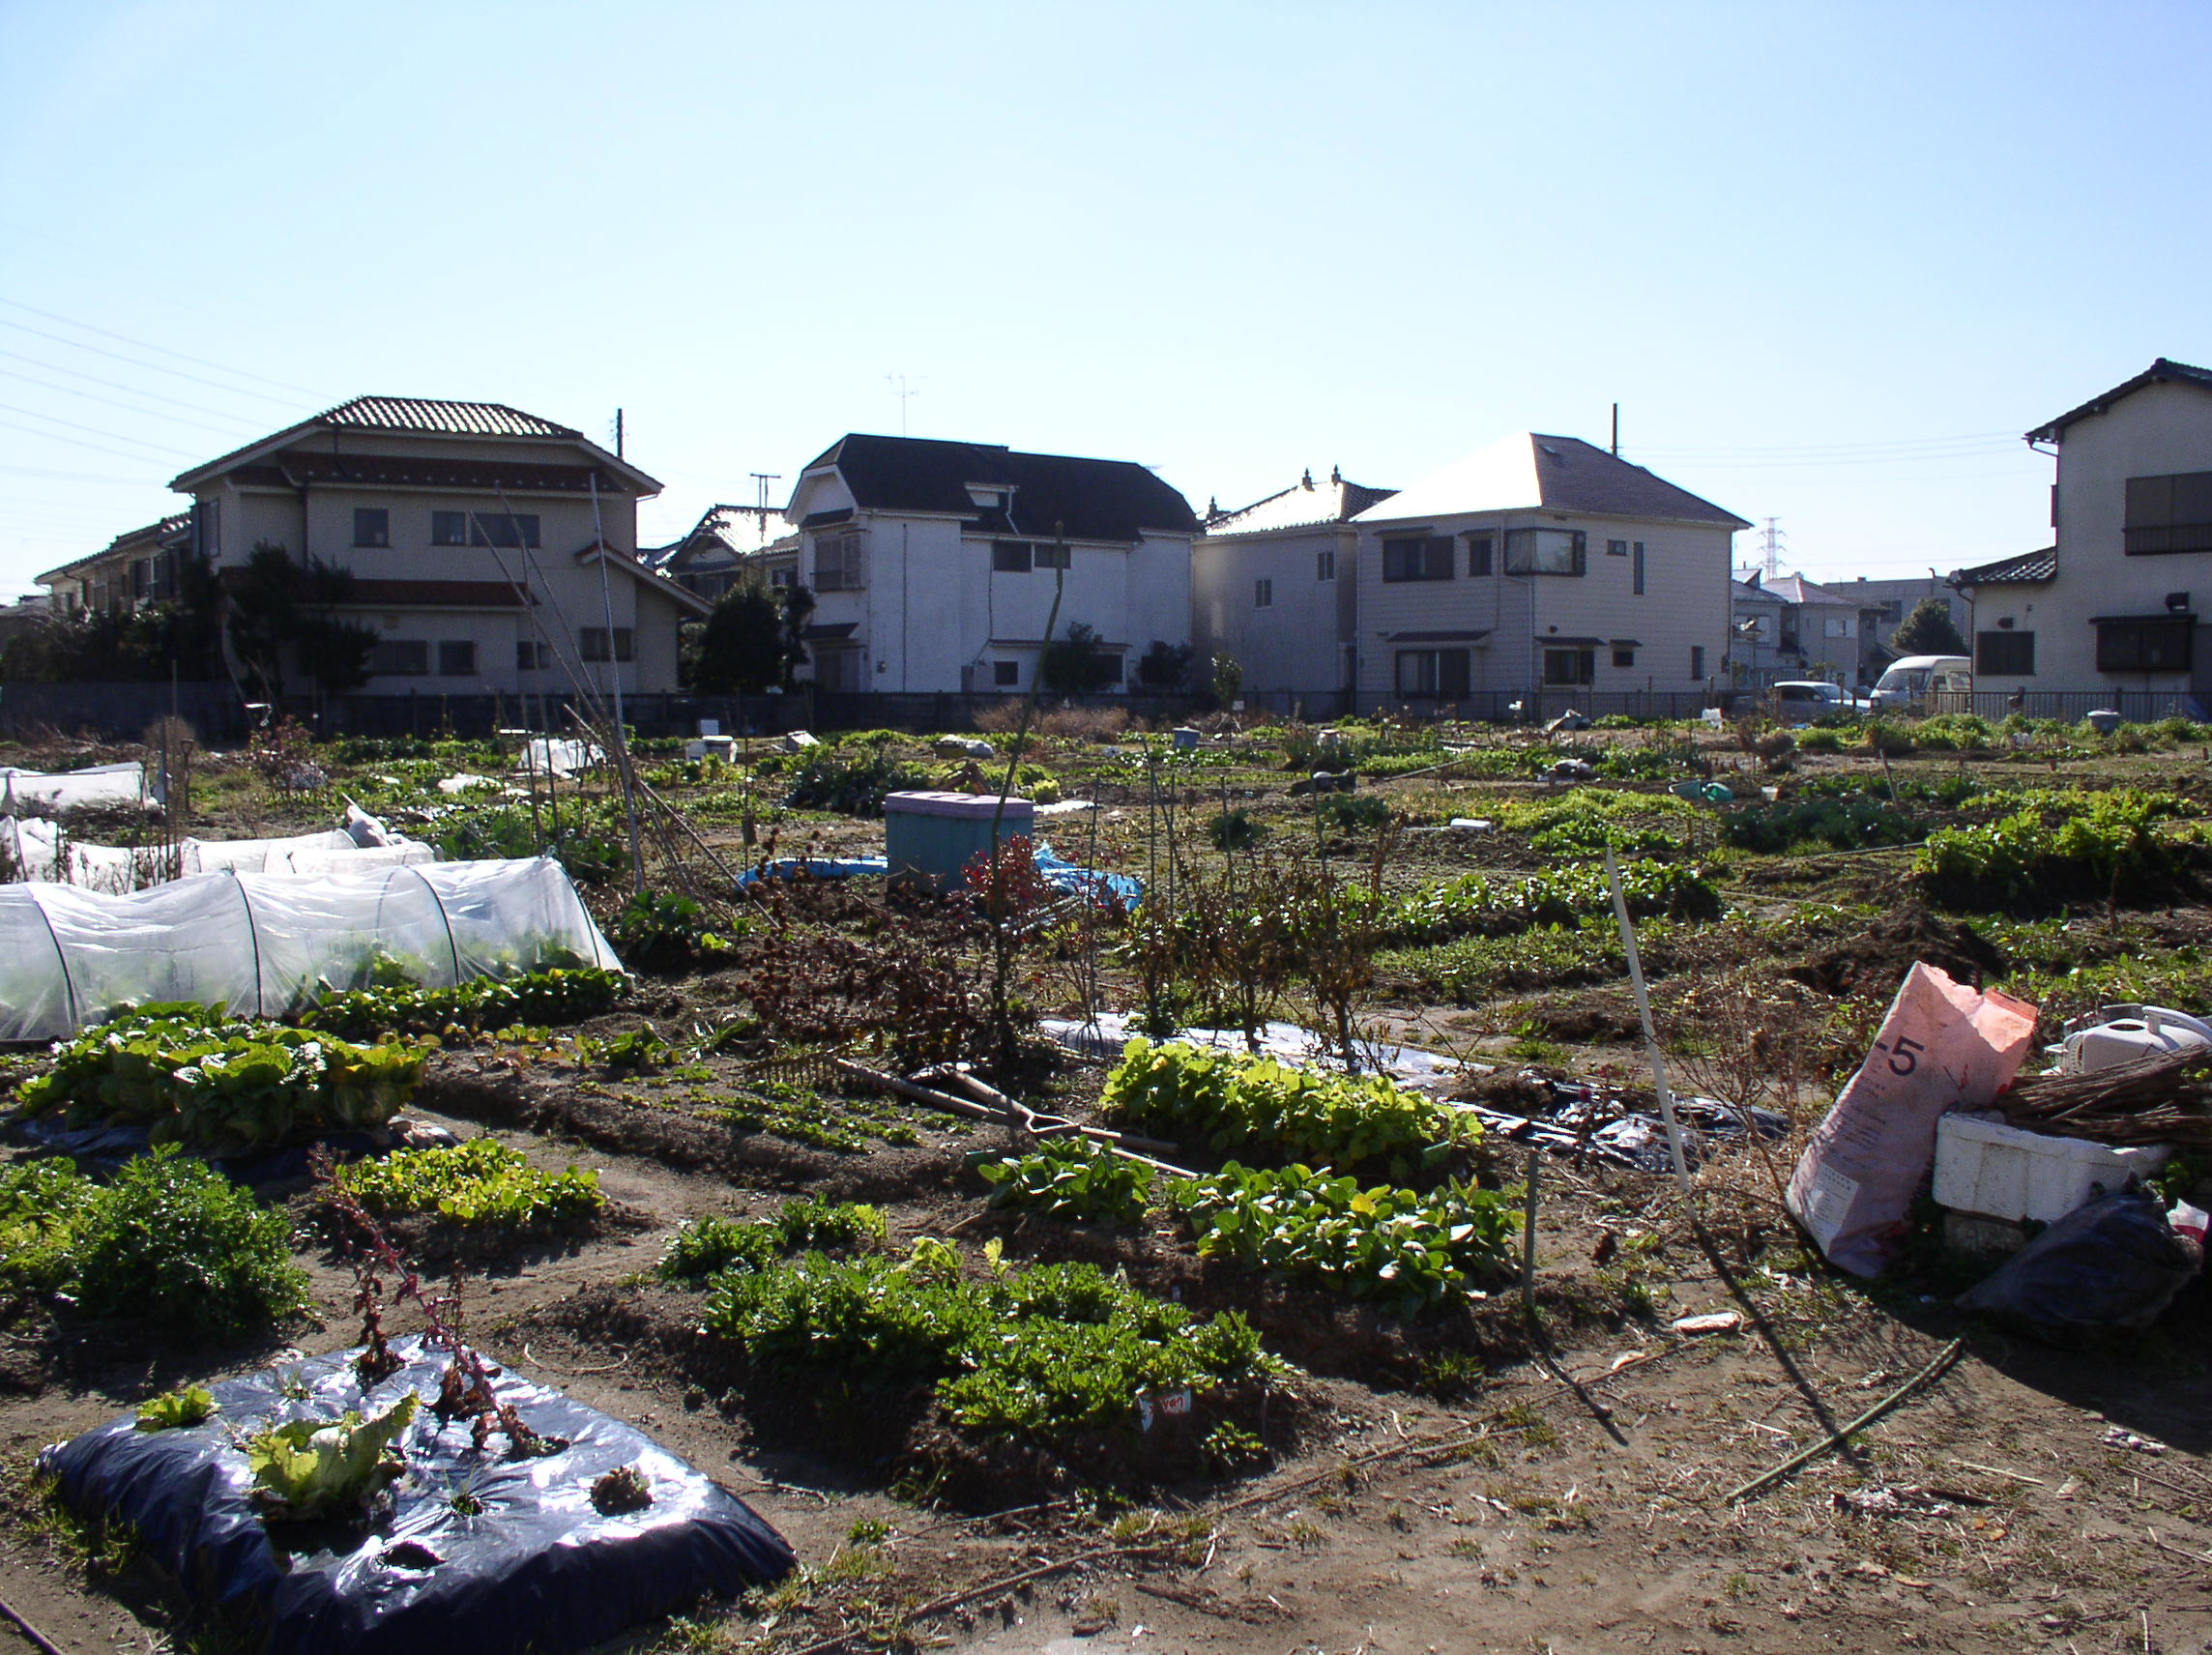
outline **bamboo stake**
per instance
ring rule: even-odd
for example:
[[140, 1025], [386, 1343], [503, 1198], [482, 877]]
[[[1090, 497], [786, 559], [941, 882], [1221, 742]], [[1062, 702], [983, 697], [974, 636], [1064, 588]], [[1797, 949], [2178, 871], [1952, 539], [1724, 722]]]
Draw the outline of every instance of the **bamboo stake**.
[[1666, 1080], [1633, 927], [1614, 852], [1609, 841], [1605, 851], [1605, 867], [1648, 1059], [1661, 1110], [1675, 1176], [1686, 1206], [1695, 1206], [1674, 1098]]
[[1734, 1490], [1728, 1497], [1729, 1504], [1745, 1499], [1847, 1441], [1851, 1436], [1907, 1398], [1916, 1389], [1941, 1376], [1964, 1353], [1965, 1341], [1957, 1338], [1916, 1374], [1852, 1421], [1819, 1441]]

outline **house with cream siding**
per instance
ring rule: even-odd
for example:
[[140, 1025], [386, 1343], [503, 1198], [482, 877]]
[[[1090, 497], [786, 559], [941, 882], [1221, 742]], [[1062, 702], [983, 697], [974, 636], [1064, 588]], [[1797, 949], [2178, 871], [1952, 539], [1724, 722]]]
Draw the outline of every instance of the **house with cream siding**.
[[1352, 519], [1388, 498], [1392, 491], [1350, 482], [1336, 470], [1319, 485], [1309, 468], [1297, 483], [1235, 511], [1209, 511], [1204, 535], [1193, 549], [1193, 623], [1196, 647], [1202, 659], [1226, 653], [1239, 664], [1246, 697], [1290, 700], [1311, 699], [1316, 715], [1335, 711], [1354, 686], [1357, 576], [1360, 534]]
[[799, 534], [798, 580], [815, 595], [807, 673], [820, 689], [834, 693], [1015, 692], [1033, 684], [1047, 635], [1063, 639], [1075, 623], [1089, 626], [1113, 663], [1114, 689], [1123, 688], [1152, 642], [1180, 646], [1190, 639], [1191, 548], [1200, 525], [1183, 496], [1146, 468], [1130, 462], [1022, 452], [994, 445], [850, 433], [809, 463], [800, 474], [785, 514]]
[[1432, 709], [1465, 702], [1494, 711], [1519, 699], [1528, 708], [1578, 705], [1602, 709], [1696, 702], [1725, 680], [1732, 627], [1732, 536], [1749, 522], [1585, 441], [1523, 432], [1492, 445], [1355, 514], [1355, 679], [1359, 709]]
[[226, 586], [242, 573], [257, 546], [281, 546], [297, 566], [315, 561], [350, 571], [352, 590], [334, 614], [377, 631], [366, 693], [566, 692], [574, 679], [600, 690], [663, 691], [677, 687], [679, 625], [709, 611], [707, 601], [641, 563], [636, 552], [636, 501], [658, 492], [658, 481], [572, 429], [501, 404], [363, 396], [179, 475], [169, 486], [193, 500], [183, 533], [138, 531], [88, 561], [41, 575], [60, 606], [112, 606], [108, 595], [138, 588], [146, 536], [170, 555], [203, 558]]
[[2212, 643], [2203, 615], [2212, 614], [2212, 370], [2162, 359], [2135, 377], [2025, 435], [2028, 443], [2056, 455], [2052, 505], [2054, 546], [1954, 573], [1950, 580], [1967, 601], [1977, 692], [2135, 691], [2127, 708], [2157, 712], [2187, 701], [2212, 705]]

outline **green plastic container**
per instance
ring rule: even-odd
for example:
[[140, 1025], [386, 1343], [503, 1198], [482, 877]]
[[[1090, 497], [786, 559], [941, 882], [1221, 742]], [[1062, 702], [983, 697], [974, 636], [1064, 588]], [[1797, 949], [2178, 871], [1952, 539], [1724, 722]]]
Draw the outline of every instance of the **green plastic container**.
[[1034, 807], [1033, 801], [1008, 797], [1002, 817], [997, 797], [933, 792], [889, 793], [885, 799], [886, 853], [890, 879], [919, 884], [939, 892], [958, 888], [971, 859], [994, 850], [993, 818], [999, 815], [998, 839], [1034, 835]]

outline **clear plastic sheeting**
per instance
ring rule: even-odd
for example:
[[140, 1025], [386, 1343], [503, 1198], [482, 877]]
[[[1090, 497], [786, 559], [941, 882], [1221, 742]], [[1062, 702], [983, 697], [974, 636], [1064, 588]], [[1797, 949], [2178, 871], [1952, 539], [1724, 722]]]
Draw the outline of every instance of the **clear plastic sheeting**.
[[151, 804], [142, 763], [135, 761], [91, 767], [76, 771], [49, 773], [0, 766], [0, 814], [20, 816], [45, 814], [78, 807]]
[[340, 829], [280, 838], [223, 841], [185, 838], [174, 846], [113, 847], [73, 839], [48, 820], [0, 817], [0, 877], [71, 886], [108, 894], [122, 894], [189, 875], [226, 870], [304, 874], [397, 866], [435, 861], [435, 846], [399, 838], [372, 847], [361, 846], [352, 833]]
[[516, 767], [518, 772], [566, 776], [601, 766], [604, 762], [603, 752], [597, 745], [581, 740], [538, 737], [527, 741]]
[[432, 988], [569, 963], [621, 968], [560, 864], [546, 857], [297, 873], [214, 872], [121, 896], [45, 883], [0, 886], [0, 1041], [61, 1039], [127, 1005], [174, 1000], [225, 1004], [235, 1013], [275, 1017], [303, 1010], [327, 993], [404, 980]]

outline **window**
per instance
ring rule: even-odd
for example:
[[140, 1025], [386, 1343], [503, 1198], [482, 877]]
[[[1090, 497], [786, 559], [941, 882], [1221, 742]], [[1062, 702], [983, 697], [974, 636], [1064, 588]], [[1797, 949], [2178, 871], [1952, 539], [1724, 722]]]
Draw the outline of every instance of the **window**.
[[1382, 543], [1382, 578], [1385, 583], [1446, 580], [1453, 578], [1453, 543], [1449, 537], [1431, 537], [1385, 539]]
[[998, 687], [1018, 687], [1020, 680], [1019, 662], [1011, 660], [993, 661], [993, 682]]
[[1608, 539], [1606, 548], [1608, 556], [1624, 557], [1629, 556], [1629, 542], [1624, 539]]
[[1461, 699], [1469, 693], [1469, 653], [1465, 650], [1418, 650], [1396, 652], [1396, 678], [1399, 696], [1406, 698]]
[[865, 586], [864, 540], [859, 531], [848, 531], [840, 534], [817, 536], [815, 542], [815, 590], [820, 591], [859, 591]]
[[1634, 667], [1636, 660], [1636, 650], [1632, 647], [1615, 647], [1612, 652], [1612, 666], [1617, 669], [1628, 669]]
[[1123, 682], [1124, 673], [1124, 657], [1118, 653], [1107, 657], [1101, 670], [1106, 685], [1119, 685]]
[[353, 542], [354, 547], [378, 548], [390, 546], [390, 514], [388, 508], [356, 508], [353, 512]]
[[1317, 552], [1317, 582], [1328, 582], [1335, 580], [1335, 553], [1333, 548]]
[[1255, 580], [1255, 608], [1272, 607], [1272, 578], [1263, 578]]
[[436, 509], [432, 513], [432, 545], [445, 546], [539, 547], [540, 543], [538, 515], [513, 514]]
[[1469, 575], [1477, 578], [1489, 577], [1493, 572], [1494, 539], [1490, 535], [1470, 536], [1468, 542], [1469, 552]]
[[1976, 670], [1981, 673], [2001, 676], [2034, 676], [2035, 635], [2033, 631], [2004, 630], [1989, 630], [1976, 633]]
[[859, 650], [851, 648], [822, 650], [816, 655], [815, 682], [822, 690], [836, 693], [857, 692], [860, 687], [861, 655]]
[[549, 644], [531, 640], [520, 640], [516, 646], [516, 665], [518, 670], [529, 671], [543, 669], [551, 664]]
[[1594, 649], [1547, 649], [1544, 653], [1544, 681], [1547, 685], [1583, 685], [1592, 683], [1594, 677]]
[[1066, 569], [1071, 567], [1072, 549], [1063, 543], [1038, 542], [1033, 545], [1033, 560], [1035, 567]]
[[1550, 529], [1509, 530], [1505, 536], [1505, 567], [1508, 574], [1584, 576], [1586, 569], [1586, 536], [1584, 532]]
[[219, 561], [220, 552], [219, 534], [219, 500], [202, 500], [195, 502], [191, 509], [191, 545], [195, 554], [211, 561]]
[[775, 568], [770, 572], [770, 584], [771, 588], [795, 588], [798, 583], [798, 571], [795, 566], [788, 566]]
[[2184, 671], [2192, 666], [2192, 638], [2195, 626], [2194, 617], [2181, 616], [2098, 621], [2097, 671], [2109, 673]]
[[1633, 544], [1632, 591], [1635, 595], [1644, 595], [1646, 591], [1646, 567], [1645, 543], [1639, 541]]
[[1705, 677], [1705, 651], [1703, 646], [1692, 646], [1690, 653], [1690, 662], [1689, 677], [1694, 682], [1703, 682]]
[[994, 572], [1030, 572], [1033, 566], [1032, 547], [1028, 541], [999, 540], [992, 543]]
[[428, 671], [428, 645], [426, 641], [382, 638], [372, 647], [370, 666], [372, 676], [426, 676]]
[[445, 677], [474, 677], [477, 671], [476, 645], [473, 640], [444, 640], [438, 644], [438, 674]]
[[2212, 551], [2212, 471], [2154, 477], [2133, 477], [2126, 479], [2124, 537], [2124, 553], [2133, 556]]
[[[581, 659], [588, 662], [603, 662], [609, 659], [607, 629], [602, 627], [588, 627], [580, 629], [579, 640]], [[614, 628], [614, 660], [628, 661], [635, 659], [633, 628]]]

